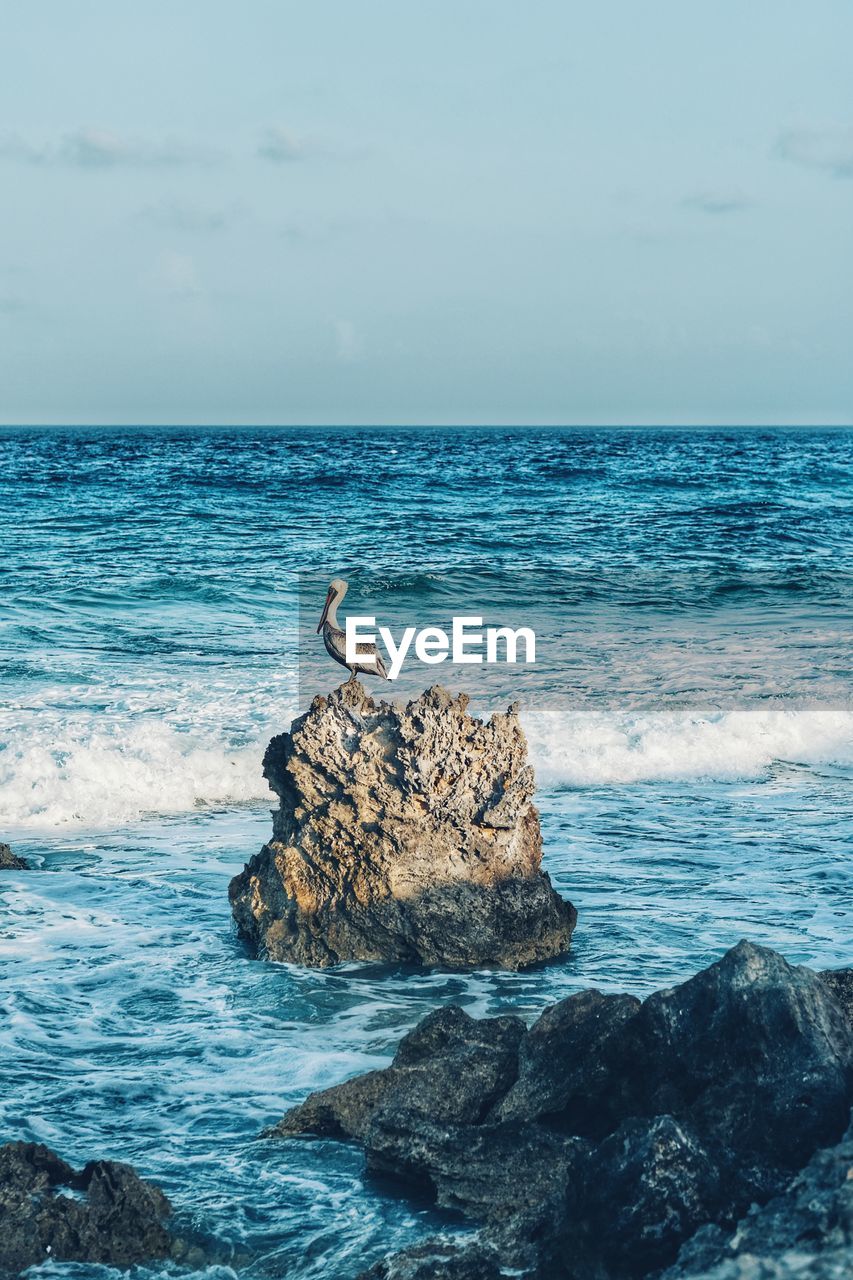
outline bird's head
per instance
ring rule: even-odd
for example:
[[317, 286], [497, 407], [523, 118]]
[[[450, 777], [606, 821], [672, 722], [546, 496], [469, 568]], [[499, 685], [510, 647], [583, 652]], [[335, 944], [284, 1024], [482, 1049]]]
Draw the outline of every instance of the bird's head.
[[317, 629], [317, 634], [321, 631], [331, 609], [333, 604], [342, 600], [348, 589], [348, 583], [340, 578], [336, 578], [331, 581], [329, 586], [322, 614]]

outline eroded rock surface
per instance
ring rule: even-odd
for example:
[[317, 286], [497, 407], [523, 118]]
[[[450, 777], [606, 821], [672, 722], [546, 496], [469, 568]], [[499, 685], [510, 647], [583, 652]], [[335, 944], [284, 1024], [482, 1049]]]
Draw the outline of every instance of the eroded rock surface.
[[29, 869], [27, 862], [22, 858], [14, 854], [9, 845], [0, 841], [0, 869], [21, 870]]
[[273, 839], [230, 884], [231, 907], [241, 933], [271, 959], [322, 967], [347, 960], [412, 962], [456, 968], [490, 964], [515, 969], [567, 951], [577, 913], [557, 895], [541, 866], [541, 833], [533, 801], [534, 779], [515, 706], [485, 723], [468, 715], [466, 695], [454, 697], [437, 685], [406, 706], [373, 701], [357, 681], [314, 700], [308, 712], [268, 745], [263, 771], [281, 802], [273, 817]]
[[172, 1210], [160, 1189], [140, 1179], [130, 1166], [110, 1161], [92, 1161], [79, 1173], [42, 1145], [13, 1141], [0, 1147], [0, 1273], [15, 1275], [30, 1266], [50, 1260], [91, 1262], [123, 1267], [169, 1256], [171, 1241], [164, 1222]]
[[[838, 1142], [848, 1125], [853, 1094], [853, 1024], [844, 997], [848, 983], [790, 965], [774, 952], [743, 941], [716, 963], [679, 986], [639, 1001], [630, 996], [584, 991], [548, 1008], [528, 1031], [514, 1018], [475, 1020], [453, 1006], [434, 1012], [401, 1041], [391, 1066], [321, 1092], [286, 1115], [274, 1132], [356, 1139], [365, 1149], [368, 1169], [432, 1191], [439, 1205], [459, 1211], [484, 1227], [475, 1251], [452, 1250], [433, 1275], [487, 1274], [496, 1250], [502, 1266], [527, 1269], [532, 1276], [581, 1280], [650, 1276], [675, 1263], [681, 1247], [703, 1228], [719, 1228], [731, 1236], [739, 1216], [785, 1191], [818, 1149]], [[404, 1256], [399, 1275], [420, 1275], [421, 1258], [415, 1253]], [[378, 1275], [397, 1276], [393, 1258]]]

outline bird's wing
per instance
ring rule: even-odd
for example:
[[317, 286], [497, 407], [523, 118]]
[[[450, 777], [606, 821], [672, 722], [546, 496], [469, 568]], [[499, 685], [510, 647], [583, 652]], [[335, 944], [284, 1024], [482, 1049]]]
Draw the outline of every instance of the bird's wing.
[[390, 679], [387, 672], [381, 652], [375, 644], [362, 646], [366, 651], [375, 653], [376, 661], [374, 666], [364, 663], [349, 664], [346, 660], [346, 636], [344, 631], [326, 624], [324, 628], [324, 640], [327, 650], [333, 658], [341, 664], [368, 675], [375, 674], [387, 680]]
[[337, 661], [343, 665], [347, 665], [345, 660], [346, 644], [345, 632], [328, 624], [324, 626], [323, 635], [324, 643], [328, 653]]

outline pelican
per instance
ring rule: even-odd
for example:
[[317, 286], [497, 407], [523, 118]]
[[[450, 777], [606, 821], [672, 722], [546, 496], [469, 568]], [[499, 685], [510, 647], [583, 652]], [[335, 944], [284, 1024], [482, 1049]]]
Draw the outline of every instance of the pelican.
[[361, 643], [360, 648], [362, 652], [375, 654], [375, 664], [349, 663], [346, 658], [345, 632], [339, 627], [337, 620], [337, 606], [343, 599], [348, 589], [348, 583], [338, 578], [331, 580], [322, 614], [317, 629], [317, 634], [322, 631], [325, 648], [332, 658], [350, 671], [350, 680], [355, 680], [357, 674], [374, 675], [389, 679], [382, 656], [374, 644]]

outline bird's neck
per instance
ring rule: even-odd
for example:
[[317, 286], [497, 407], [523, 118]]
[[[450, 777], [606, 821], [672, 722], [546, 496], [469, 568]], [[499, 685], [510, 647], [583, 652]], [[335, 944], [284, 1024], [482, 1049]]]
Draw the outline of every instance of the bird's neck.
[[336, 597], [329, 606], [326, 619], [329, 624], [334, 628], [338, 629], [337, 610], [339, 599]]

